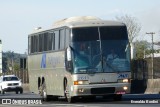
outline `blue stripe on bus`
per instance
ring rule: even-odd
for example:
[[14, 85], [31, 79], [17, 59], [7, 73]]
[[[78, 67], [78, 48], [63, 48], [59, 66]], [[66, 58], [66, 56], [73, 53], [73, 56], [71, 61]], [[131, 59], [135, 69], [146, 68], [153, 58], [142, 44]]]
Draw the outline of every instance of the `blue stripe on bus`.
[[46, 68], [46, 54], [45, 52], [42, 56], [41, 64], [41, 68]]

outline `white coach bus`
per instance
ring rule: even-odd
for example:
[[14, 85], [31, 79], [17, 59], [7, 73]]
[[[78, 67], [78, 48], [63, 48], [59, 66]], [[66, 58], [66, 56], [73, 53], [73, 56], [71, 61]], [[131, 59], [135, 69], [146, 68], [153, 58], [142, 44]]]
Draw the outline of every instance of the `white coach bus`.
[[71, 103], [72, 102], [76, 101], [76, 99], [80, 97], [83, 98], [87, 97], [90, 98], [95, 98], [95, 96], [103, 96], [104, 98], [108, 95], [112, 95], [115, 100], [120, 100], [123, 94], [130, 93], [130, 80], [131, 76], [130, 65], [130, 48], [127, 31], [126, 25], [122, 23], [114, 21], [108, 21], [102, 20], [98, 18], [90, 16], [85, 16], [81, 17], [73, 17], [61, 20], [56, 22], [51, 29], [44, 30], [38, 29], [32, 33], [28, 37], [28, 65], [29, 77], [30, 91], [41, 94], [43, 99], [47, 100], [48, 96], [54, 96], [54, 98], [62, 97], [66, 97], [67, 101]]

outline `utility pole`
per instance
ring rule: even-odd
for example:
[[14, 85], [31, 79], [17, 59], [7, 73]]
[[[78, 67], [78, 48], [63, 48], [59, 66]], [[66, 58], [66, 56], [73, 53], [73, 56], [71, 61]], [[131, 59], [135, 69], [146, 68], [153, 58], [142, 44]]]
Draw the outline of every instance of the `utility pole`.
[[147, 33], [145, 34], [150, 34], [152, 37], [152, 60], [151, 58], [152, 62], [152, 80], [153, 78], [153, 71], [154, 73], [153, 69], [154, 71], [153, 63], [154, 53], [153, 46], [154, 46], [153, 39], [153, 35], [156, 33], [152, 32]]

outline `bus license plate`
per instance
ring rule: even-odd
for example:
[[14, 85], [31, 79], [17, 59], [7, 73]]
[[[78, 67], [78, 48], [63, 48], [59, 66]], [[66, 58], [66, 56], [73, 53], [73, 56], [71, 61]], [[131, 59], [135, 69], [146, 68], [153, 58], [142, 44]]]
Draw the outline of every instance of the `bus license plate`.
[[124, 91], [120, 91], [116, 92], [116, 94], [126, 94], [126, 92]]

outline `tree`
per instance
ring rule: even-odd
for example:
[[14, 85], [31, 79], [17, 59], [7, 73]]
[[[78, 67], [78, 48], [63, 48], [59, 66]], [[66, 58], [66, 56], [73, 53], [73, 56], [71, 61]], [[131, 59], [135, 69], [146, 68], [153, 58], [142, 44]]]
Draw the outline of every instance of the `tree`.
[[[15, 53], [12, 51], [6, 51], [8, 52], [3, 52], [3, 53], [2, 57], [3, 55], [2, 59], [3, 58], [2, 62], [3, 66], [3, 72], [6, 72], [14, 69], [15, 70], [19, 70], [20, 68], [20, 54], [16, 53]], [[11, 68], [13, 69], [10, 69]]]
[[[5, 72], [7, 71], [7, 58], [6, 57], [2, 57], [2, 71]], [[3, 56], [3, 55], [2, 54], [2, 56]]]
[[127, 15], [125, 15], [123, 16], [118, 17], [118, 15], [116, 18], [117, 20], [126, 24], [128, 32], [129, 42], [132, 43], [134, 38], [137, 36], [138, 36], [139, 33], [141, 29], [141, 27], [137, 21], [138, 20], [134, 17]]
[[136, 59], [143, 59], [144, 57], [144, 55], [149, 55], [151, 52], [150, 47], [151, 49], [151, 43], [148, 42], [143, 40], [144, 41], [138, 41], [138, 40], [135, 42], [134, 43], [136, 50]]

